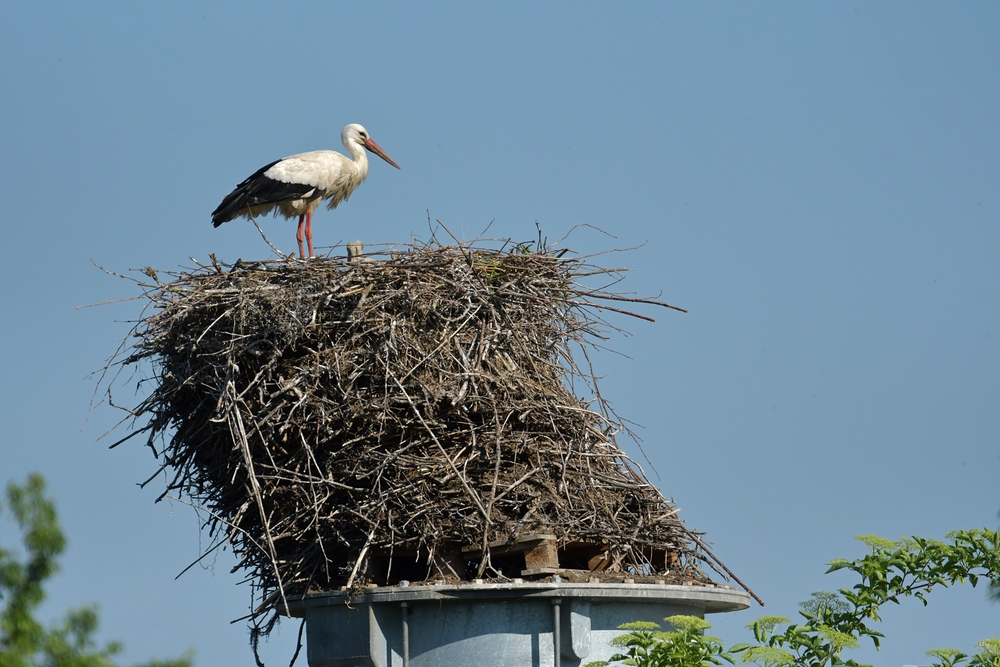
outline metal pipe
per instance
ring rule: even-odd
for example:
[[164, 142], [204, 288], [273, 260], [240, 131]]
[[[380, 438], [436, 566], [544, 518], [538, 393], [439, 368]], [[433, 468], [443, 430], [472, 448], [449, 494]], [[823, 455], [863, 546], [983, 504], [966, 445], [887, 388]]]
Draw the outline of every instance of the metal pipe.
[[409, 643], [408, 608], [408, 602], [404, 601], [401, 604], [402, 626], [402, 649], [403, 667], [409, 667]]
[[552, 598], [553, 614], [553, 642], [554, 658], [553, 663], [554, 667], [561, 667], [561, 598]]

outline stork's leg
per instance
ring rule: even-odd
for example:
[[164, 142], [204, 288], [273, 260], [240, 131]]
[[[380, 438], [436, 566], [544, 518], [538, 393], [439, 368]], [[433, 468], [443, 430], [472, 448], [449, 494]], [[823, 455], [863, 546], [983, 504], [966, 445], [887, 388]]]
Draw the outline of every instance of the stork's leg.
[[312, 209], [306, 211], [305, 235], [308, 245], [309, 255], [310, 259], [314, 257], [311, 226], [312, 214]]
[[298, 244], [299, 253], [301, 258], [305, 258], [303, 243], [304, 239], [303, 234], [303, 225], [305, 218], [305, 213], [299, 216], [298, 228], [296, 236]]

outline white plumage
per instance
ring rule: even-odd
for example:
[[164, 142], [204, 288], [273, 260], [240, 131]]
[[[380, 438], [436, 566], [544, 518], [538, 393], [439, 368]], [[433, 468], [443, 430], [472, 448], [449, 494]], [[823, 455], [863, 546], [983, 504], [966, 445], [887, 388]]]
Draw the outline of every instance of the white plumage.
[[369, 137], [365, 128], [357, 124], [348, 124], [342, 132], [342, 142], [353, 159], [334, 151], [327, 150], [315, 151], [293, 155], [266, 165], [238, 185], [220, 204], [211, 216], [216, 227], [237, 217], [257, 217], [273, 210], [287, 218], [299, 216], [297, 236], [300, 256], [305, 257], [303, 241], [308, 241], [309, 258], [313, 256], [311, 224], [312, 214], [322, 200], [329, 200], [328, 208], [333, 209], [342, 201], [346, 200], [367, 176], [368, 164], [366, 149], [371, 151], [399, 170], [398, 165]]

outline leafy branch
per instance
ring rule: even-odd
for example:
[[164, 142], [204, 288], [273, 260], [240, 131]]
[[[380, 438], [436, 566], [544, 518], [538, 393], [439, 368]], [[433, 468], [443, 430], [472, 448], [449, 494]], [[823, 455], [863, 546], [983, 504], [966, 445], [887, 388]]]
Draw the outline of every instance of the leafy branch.
[[[733, 657], [723, 650], [723, 646], [717, 638], [701, 634], [711, 625], [699, 617], [678, 615], [663, 619], [677, 630], [671, 631], [661, 631], [658, 624], [650, 622], [638, 622], [625, 624], [619, 627], [632, 631], [612, 640], [612, 644], [626, 648], [627, 652], [613, 655], [611, 661], [620, 661], [624, 664], [639, 667], [707, 667], [711, 665], [721, 665], [723, 661], [734, 663]], [[600, 661], [589, 663], [583, 667], [602, 667], [610, 663]]]
[[[928, 593], [935, 588], [968, 583], [974, 587], [982, 580], [988, 580], [993, 597], [1000, 597], [1000, 532], [984, 529], [952, 532], [943, 541], [914, 537], [895, 542], [874, 536], [858, 537], [871, 551], [857, 560], [838, 559], [831, 562], [827, 573], [849, 569], [861, 580], [850, 589], [840, 589], [839, 593], [817, 592], [799, 607], [804, 622], [794, 623], [785, 617], [765, 616], [749, 625], [755, 642], [738, 644], [725, 651], [717, 639], [698, 634], [711, 625], [695, 617], [671, 617], [665, 620], [680, 629], [674, 632], [658, 632], [644, 624], [627, 624], [620, 627], [631, 632], [615, 639], [616, 644], [629, 647], [629, 653], [612, 656], [611, 662], [647, 667], [686, 666], [720, 664], [719, 658], [732, 662], [735, 654], [744, 662], [769, 667], [798, 665], [810, 667], [871, 667], [840, 656], [845, 649], [857, 648], [864, 638], [870, 638], [877, 650], [884, 636], [870, 625], [881, 621], [880, 608], [887, 603], [899, 604], [903, 598], [916, 598], [926, 605]], [[932, 649], [927, 653], [936, 660], [935, 667], [1000, 667], [1000, 639], [986, 639], [976, 644], [980, 651], [971, 656], [952, 649]]]
[[[0, 548], [0, 667], [115, 667], [114, 657], [122, 652], [123, 646], [117, 642], [110, 642], [101, 647], [95, 644], [93, 637], [98, 627], [98, 615], [93, 605], [69, 610], [61, 623], [48, 630], [35, 619], [35, 612], [45, 598], [44, 584], [58, 569], [57, 557], [65, 550], [66, 542], [59, 525], [53, 502], [45, 496], [45, 485], [41, 475], [30, 475], [23, 485], [11, 483], [7, 486], [6, 498], [9, 511], [22, 534], [21, 539], [26, 554], [22, 562], [14, 551]], [[148, 662], [144, 667], [190, 667], [191, 659], [185, 657], [180, 659]]]

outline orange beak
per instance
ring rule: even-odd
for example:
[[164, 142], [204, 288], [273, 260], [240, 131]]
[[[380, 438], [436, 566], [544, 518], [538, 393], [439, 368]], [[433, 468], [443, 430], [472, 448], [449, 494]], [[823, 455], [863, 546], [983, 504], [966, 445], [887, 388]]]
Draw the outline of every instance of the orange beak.
[[400, 169], [399, 165], [383, 151], [381, 147], [376, 142], [369, 137], [364, 143], [365, 147], [370, 151], [377, 155], [396, 168]]

